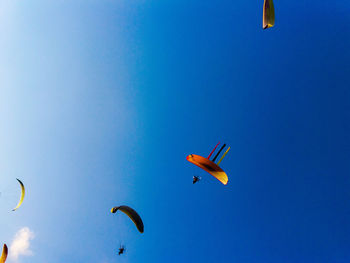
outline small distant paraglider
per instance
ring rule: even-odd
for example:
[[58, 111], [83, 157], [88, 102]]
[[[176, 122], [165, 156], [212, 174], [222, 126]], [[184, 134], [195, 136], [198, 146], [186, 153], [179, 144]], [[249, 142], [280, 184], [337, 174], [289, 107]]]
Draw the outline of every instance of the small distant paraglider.
[[0, 263], [5, 263], [5, 262], [7, 258], [8, 253], [8, 249], [6, 244], [4, 244], [3, 247], [2, 253], [0, 259]]
[[16, 179], [19, 183], [21, 188], [21, 194], [20, 199], [17, 205], [12, 211], [14, 211], [18, 209], [22, 204], [24, 199], [25, 193], [25, 188], [22, 182], [20, 181], [22, 180], [20, 180], [16, 178]]
[[275, 13], [274, 9], [273, 0], [264, 0], [263, 11], [263, 29], [266, 29], [274, 26], [275, 22]]
[[134, 223], [140, 233], [143, 233], [144, 231], [144, 225], [142, 220], [138, 213], [133, 209], [127, 206], [116, 206], [118, 207], [113, 207], [111, 210], [112, 213], [116, 213], [119, 210], [125, 213]]
[[125, 251], [125, 247], [122, 245], [121, 245], [118, 252], [118, 255], [120, 255], [124, 254]]
[[[228, 181], [228, 177], [226, 173], [219, 167], [219, 165], [230, 149], [230, 146], [221, 157], [219, 161], [216, 164], [215, 162], [217, 158], [225, 147], [226, 147], [226, 144], [223, 145], [212, 160], [210, 160], [210, 158], [215, 151], [220, 142], [214, 147], [214, 148], [207, 158], [198, 155], [192, 154], [188, 155], [186, 159], [190, 162], [196, 165], [212, 175], [222, 183], [226, 185]], [[193, 183], [195, 183], [194, 181], [193, 179]]]
[[201, 180], [201, 177], [197, 176], [193, 176], [193, 184], [194, 184]]

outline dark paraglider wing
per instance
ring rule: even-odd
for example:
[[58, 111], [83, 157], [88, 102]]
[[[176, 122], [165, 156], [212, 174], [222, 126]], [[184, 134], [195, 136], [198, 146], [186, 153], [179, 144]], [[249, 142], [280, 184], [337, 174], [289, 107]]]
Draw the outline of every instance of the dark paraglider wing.
[[127, 206], [120, 206], [116, 207], [113, 207], [111, 210], [112, 213], [116, 213], [119, 210], [123, 212], [133, 221], [140, 233], [143, 233], [144, 231], [144, 225], [142, 220], [138, 213], [133, 209]]
[[263, 11], [263, 29], [266, 29], [274, 26], [275, 22], [275, 14], [273, 0], [264, 0]]

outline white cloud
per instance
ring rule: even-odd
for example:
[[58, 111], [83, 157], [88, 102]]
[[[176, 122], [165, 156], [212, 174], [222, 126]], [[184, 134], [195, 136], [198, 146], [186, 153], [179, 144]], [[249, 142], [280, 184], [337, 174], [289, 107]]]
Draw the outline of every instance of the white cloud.
[[9, 251], [9, 259], [13, 262], [18, 262], [19, 255], [20, 256], [29, 256], [33, 255], [33, 253], [30, 249], [30, 242], [35, 236], [33, 232], [27, 227], [23, 227], [16, 233], [14, 238], [10, 246]]

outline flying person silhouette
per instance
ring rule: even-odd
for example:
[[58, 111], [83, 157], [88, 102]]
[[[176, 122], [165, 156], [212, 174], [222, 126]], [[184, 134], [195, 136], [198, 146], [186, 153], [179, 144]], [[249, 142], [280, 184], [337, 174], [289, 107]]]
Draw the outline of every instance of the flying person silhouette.
[[118, 254], [119, 255], [123, 254], [125, 252], [125, 248], [122, 244], [119, 249]]
[[193, 176], [193, 184], [194, 184], [201, 180], [201, 177], [197, 176]]

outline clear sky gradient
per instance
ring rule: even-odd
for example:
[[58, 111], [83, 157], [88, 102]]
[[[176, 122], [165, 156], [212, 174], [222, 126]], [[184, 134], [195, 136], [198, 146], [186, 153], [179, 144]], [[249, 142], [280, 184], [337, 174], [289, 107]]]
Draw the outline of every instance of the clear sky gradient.
[[[262, 1], [204, 0], [55, 0], [1, 0], [0, 7], [0, 189], [7, 187], [0, 198], [0, 242], [10, 244], [16, 232], [23, 227], [28, 227], [36, 234], [31, 243], [32, 256], [19, 258], [22, 263], [138, 262], [161, 263], [181, 262], [290, 263], [350, 263], [350, 14], [350, 2], [342, 0], [275, 1], [276, 27], [262, 31]], [[230, 178], [227, 187], [184, 159], [191, 153], [207, 156], [219, 140], [232, 147], [221, 165]], [[130, 220], [122, 213], [110, 214], [111, 207], [122, 204], [129, 205], [139, 212], [145, 224], [145, 233], [140, 235]], [[21, 178], [28, 190], [22, 207], [15, 212], [10, 211], [17, 201], [10, 195], [20, 190], [14, 178]], [[128, 253], [119, 257], [116, 252], [121, 243], [125, 245]], [[203, 178], [198, 184], [192, 186], [192, 177], [195, 173]]]

